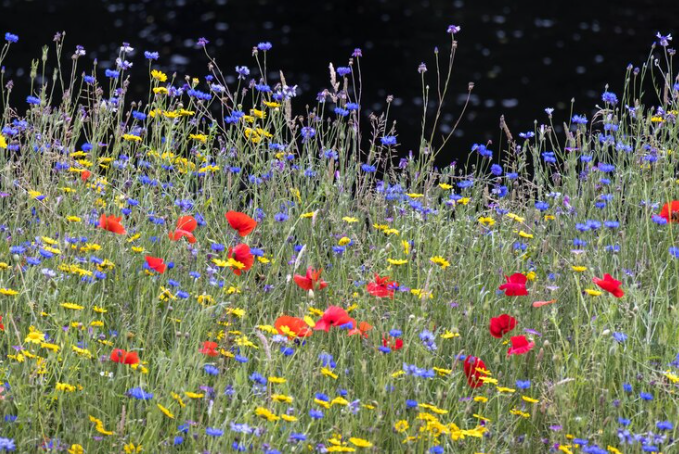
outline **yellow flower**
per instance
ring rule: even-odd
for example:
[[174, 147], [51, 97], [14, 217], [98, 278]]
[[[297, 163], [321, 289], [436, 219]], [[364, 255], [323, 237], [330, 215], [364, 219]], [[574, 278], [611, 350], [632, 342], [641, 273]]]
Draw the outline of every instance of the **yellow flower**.
[[424, 197], [424, 194], [418, 193], [406, 193], [407, 196], [415, 199]]
[[281, 394], [272, 394], [271, 398], [276, 402], [291, 403], [293, 402], [293, 398], [294, 397]]
[[350, 217], [346, 216], [342, 218], [342, 220], [348, 223], [355, 223], [359, 221], [357, 218], [353, 217]]
[[56, 389], [57, 391], [70, 392], [74, 392], [76, 391], [76, 387], [67, 383], [61, 383], [57, 382], [56, 385]]
[[277, 421], [281, 418], [279, 417], [267, 409], [262, 407], [259, 407], [255, 409], [255, 414], [260, 417], [264, 418], [271, 422]]
[[572, 270], [578, 272], [583, 272], [587, 270], [587, 267], [583, 266], [571, 266]]
[[528, 239], [532, 239], [534, 237], [532, 234], [525, 232], [522, 230], [518, 233], [520, 237]]
[[310, 212], [304, 213], [300, 215], [300, 218], [311, 218], [315, 216], [316, 212], [314, 211], [315, 212]]
[[387, 261], [390, 264], [396, 266], [398, 266], [406, 264], [408, 261], [409, 260], [401, 259], [394, 259], [388, 258]]
[[189, 138], [192, 139], [200, 141], [202, 143], [206, 143], [207, 141], [207, 136], [203, 134], [190, 134]]
[[340, 246], [344, 246], [349, 244], [350, 242], [351, 244], [351, 239], [347, 237], [343, 237], [338, 241], [338, 245]]
[[458, 337], [460, 337], [460, 334], [456, 332], [452, 332], [448, 330], [446, 330], [446, 332], [440, 336], [443, 339], [450, 339]]
[[135, 445], [135, 444], [131, 442], [129, 443], [124, 445], [123, 447], [126, 454], [131, 454], [138, 453], [142, 451], [142, 445]]
[[46, 343], [44, 342], [40, 344], [40, 347], [43, 348], [50, 350], [56, 353], [57, 352], [61, 349], [60, 348], [57, 344], [50, 343]]
[[525, 274], [526, 278], [530, 281], [535, 281], [537, 277], [537, 274], [533, 271], [531, 271]]
[[435, 256], [430, 258], [430, 261], [444, 269], [451, 265], [450, 264], [445, 258], [444, 258], [440, 256]]
[[531, 398], [527, 396], [522, 396], [522, 400], [523, 400], [528, 403], [537, 403], [540, 401], [537, 399]]
[[72, 345], [72, 349], [74, 353], [75, 353], [79, 356], [86, 357], [84, 358], [90, 359], [92, 358], [92, 354], [89, 350], [78, 347], [74, 345]]
[[585, 289], [584, 291], [591, 296], [599, 296], [603, 293], [601, 291], [593, 289]]
[[285, 378], [273, 376], [269, 376], [271, 377], [268, 377], [268, 381], [274, 384], [282, 384], [287, 382], [287, 380]]
[[184, 408], [186, 405], [183, 401], [180, 395], [176, 393], [172, 392], [171, 393], [171, 397], [176, 401], [177, 401], [180, 406], [180, 407]]
[[322, 375], [330, 377], [336, 380], [338, 377], [338, 375], [334, 374], [329, 368], [323, 367], [321, 370]]
[[252, 115], [258, 118], [262, 119], [266, 118], [266, 112], [261, 110], [253, 109], [251, 111]]
[[173, 414], [172, 414], [170, 410], [160, 404], [157, 404], [158, 409], [166, 416], [171, 419], [173, 419], [175, 418]]
[[122, 136], [123, 140], [130, 141], [141, 142], [142, 140], [140, 136], [138, 136], [131, 134], [125, 134]]
[[438, 375], [443, 376], [451, 375], [452, 371], [451, 369], [446, 369], [435, 367], [433, 369]]
[[5, 288], [0, 288], [0, 293], [1, 295], [14, 296], [18, 294], [19, 292], [16, 291], [11, 289]]
[[349, 442], [358, 447], [366, 448], [370, 448], [374, 445], [370, 442], [361, 438], [351, 437], [349, 440]]
[[452, 189], [453, 187], [452, 185], [444, 183], [440, 183], [439, 186], [441, 189], [446, 190]]
[[[297, 417], [296, 417], [292, 415], [283, 414], [279, 417], [282, 419], [288, 422], [295, 422], [298, 420]], [[279, 418], [277, 416], [273, 415], [275, 418]]]
[[74, 303], [65, 302], [67, 303], [62, 303], [61, 306], [67, 309], [76, 310], [80, 310], [84, 309], [84, 306], [78, 305]]
[[168, 92], [167, 88], [163, 87], [154, 87], [153, 90], [154, 94], [168, 94]]
[[492, 226], [495, 224], [495, 220], [493, 218], [489, 217], [482, 217], [477, 221], [481, 224], [485, 226]]
[[462, 205], [467, 205], [471, 200], [471, 199], [467, 197], [464, 197], [460, 199], [455, 202]]
[[166, 82], [167, 80], [167, 75], [164, 73], [158, 70], [152, 70], [151, 73], [151, 77], [159, 81], [160, 82]]
[[5, 149], [7, 148], [7, 143], [5, 138], [1, 133], [0, 136], [0, 148]]
[[79, 444], [74, 444], [67, 450], [68, 454], [85, 454], [84, 448]]
[[488, 400], [489, 399], [484, 396], [477, 396], [472, 399], [476, 402], [479, 402], [484, 403], [488, 401]]
[[408, 430], [409, 426], [409, 423], [405, 420], [399, 420], [394, 424], [394, 428], [398, 433], [402, 433]]
[[45, 334], [40, 332], [41, 331], [36, 330], [36, 328], [30, 325], [29, 329], [29, 333], [25, 339], [25, 342], [29, 343], [40, 344], [45, 341]]
[[507, 217], [517, 222], [522, 223], [525, 221], [525, 218], [519, 216], [511, 212], [506, 214]]
[[501, 387], [499, 386], [496, 388], [498, 392], [503, 393], [503, 392], [510, 393], [514, 393], [515, 391], [515, 389], [506, 387]]
[[186, 391], [184, 393], [185, 396], [190, 398], [193, 399], [200, 399], [204, 397], [204, 393], [197, 393]]

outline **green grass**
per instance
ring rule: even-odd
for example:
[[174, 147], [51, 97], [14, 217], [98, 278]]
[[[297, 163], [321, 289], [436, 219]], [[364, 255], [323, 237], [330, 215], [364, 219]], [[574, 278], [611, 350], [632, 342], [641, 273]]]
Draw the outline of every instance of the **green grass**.
[[[381, 138], [394, 136], [387, 113], [368, 121], [352, 109], [346, 117], [334, 113], [335, 104], [360, 103], [360, 57], [326, 100], [304, 111], [293, 97], [276, 102], [270, 93], [248, 88], [249, 78], [206, 100], [161, 89], [182, 86], [184, 78], [129, 80], [123, 70], [117, 77], [104, 77], [99, 67], [84, 70], [98, 80], [87, 84], [81, 75], [82, 58], [42, 80], [50, 60], [47, 49], [33, 67], [31, 83], [39, 104], [28, 104], [3, 90], [3, 125], [16, 130], [0, 141], [0, 202], [0, 288], [9, 289], [1, 298], [0, 372], [3, 377], [1, 437], [14, 439], [18, 452], [35, 452], [46, 447], [74, 452], [161, 452], [235, 452], [232, 442], [250, 452], [426, 452], [438, 445], [446, 452], [482, 453], [595, 452], [639, 452], [652, 446], [666, 454], [676, 450], [675, 430], [660, 430], [657, 421], [678, 421], [679, 267], [677, 225], [656, 223], [663, 204], [679, 198], [677, 173], [679, 95], [669, 55], [660, 47], [638, 75], [628, 69], [620, 103], [603, 102], [587, 125], [545, 115], [529, 135], [504, 130], [492, 161], [473, 149], [464, 165], [435, 168], [436, 158], [454, 148], [454, 143], [431, 132], [440, 112], [424, 115], [420, 153], [399, 166], [399, 145], [384, 145]], [[350, 316], [373, 327], [364, 337], [336, 327], [282, 345], [272, 326], [281, 314], [312, 319], [331, 305], [350, 309]], [[251, 269], [238, 276], [225, 264], [229, 248], [241, 243], [262, 251]], [[476, 389], [468, 386], [461, 354], [482, 358], [492, 378]], [[167, 238], [183, 214], [200, 218], [195, 244]], [[259, 222], [251, 235], [240, 238], [224, 217], [229, 210], [244, 212]], [[528, 296], [507, 297], [497, 288], [514, 272], [529, 275]], [[422, 74], [423, 85], [437, 86], [437, 106], [445, 99], [452, 65], [435, 63], [448, 71]], [[320, 268], [327, 288], [309, 293], [296, 286], [293, 275]], [[505, 313], [517, 318], [517, 327], [501, 340], [489, 335], [490, 319]], [[399, 282], [393, 298], [376, 298], [366, 290], [377, 274]], [[121, 91], [116, 106], [109, 99], [126, 84], [150, 84], [148, 102], [133, 102]], [[536, 343], [528, 354], [507, 356], [509, 338], [523, 334]], [[593, 284], [606, 273], [621, 281], [625, 295], [618, 299]], [[142, 364], [132, 367], [109, 360], [114, 347], [138, 353]], [[122, 216], [124, 236], [98, 228], [100, 214]], [[391, 329], [402, 330], [403, 348], [386, 353], [377, 350]], [[278, 80], [261, 82], [255, 74], [267, 74], [265, 52], [257, 53], [253, 73], [257, 83], [269, 83], [274, 93], [283, 93]], [[175, 264], [161, 275], [144, 268], [146, 255]], [[418, 377], [404, 371], [405, 364], [435, 371], [433, 378]], [[204, 341], [217, 342], [218, 357], [200, 353]], [[135, 387], [154, 394], [150, 400], [137, 400], [128, 392]], [[621, 444], [620, 429], [639, 435], [631, 445]], [[426, 330], [434, 334], [435, 350], [428, 348], [419, 336]], [[252, 374], [285, 379], [256, 386]], [[187, 79], [196, 90], [211, 92], [205, 81]], [[335, 368], [324, 368], [318, 355], [331, 354]], [[232, 431], [231, 423], [250, 425], [249, 434]], [[215, 65], [212, 83], [227, 86]], [[253, 116], [224, 122], [236, 110]], [[589, 220], [600, 222], [598, 229], [579, 231]], [[62, 61], [63, 39], [56, 42], [56, 61]], [[490, 172], [493, 161], [503, 166], [501, 177]], [[530, 389], [517, 389], [516, 380], [530, 380]], [[0, 62], [12, 57], [7, 44], [0, 54]], [[225, 431], [223, 436], [206, 435], [207, 427]], [[317, 393], [326, 394], [333, 404], [319, 403]], [[543, 212], [534, 207], [538, 200], [550, 204]], [[205, 365], [215, 365], [218, 375], [206, 374]], [[309, 410], [322, 410], [322, 419], [311, 418]], [[131, 116], [132, 110], [147, 114], [144, 121]], [[554, 127], [565, 122], [566, 133], [557, 134]], [[536, 309], [533, 301], [557, 301]], [[450, 266], [432, 263], [438, 255]], [[555, 163], [543, 159], [552, 150]], [[421, 404], [408, 409], [407, 399]], [[271, 411], [268, 420], [257, 408]], [[587, 448], [573, 439], [588, 439]], [[618, 418], [631, 420], [626, 429]]]

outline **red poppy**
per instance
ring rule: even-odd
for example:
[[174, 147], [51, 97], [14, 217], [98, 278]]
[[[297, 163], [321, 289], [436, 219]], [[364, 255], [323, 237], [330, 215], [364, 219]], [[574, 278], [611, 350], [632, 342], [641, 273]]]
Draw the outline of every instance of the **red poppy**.
[[375, 274], [375, 282], [367, 284], [367, 289], [368, 293], [379, 298], [388, 297], [393, 299], [394, 293], [394, 289], [398, 287], [399, 283], [389, 280], [389, 277], [381, 277], [377, 274]]
[[342, 307], [330, 306], [326, 310], [319, 321], [314, 325], [314, 330], [322, 330], [328, 332], [331, 326], [341, 326], [353, 321], [355, 326], [355, 322]]
[[391, 341], [389, 337], [383, 337], [382, 342], [382, 343], [384, 347], [388, 347], [395, 351], [399, 350], [403, 348], [403, 340], [400, 338], [396, 338]]
[[507, 356], [514, 355], [521, 355], [529, 352], [535, 345], [535, 343], [527, 340], [526, 336], [512, 336], [511, 339], [511, 346], [508, 350]]
[[320, 278], [322, 270], [313, 270], [312, 267], [308, 267], [306, 274], [306, 276], [294, 275], [294, 280], [297, 285], [304, 290], [310, 291], [308, 290], [322, 289], [327, 287], [327, 283]]
[[667, 222], [672, 223], [679, 223], [679, 201], [676, 200], [671, 202], [664, 205], [659, 215], [660, 217], [664, 218]]
[[110, 356], [110, 360], [114, 362], [129, 365], [139, 364], [139, 358], [137, 352], [128, 352], [122, 349], [114, 349]]
[[3, 330], [3, 332], [5, 328], [3, 323], [2, 322], [2, 315], [0, 315], [0, 330]]
[[472, 388], [477, 388], [482, 387], [484, 383], [480, 378], [486, 375], [480, 371], [486, 370], [485, 363], [479, 358], [471, 356], [467, 356], [463, 364], [464, 373], [467, 378], [468, 385]]
[[102, 214], [99, 221], [99, 227], [106, 230], [117, 234], [124, 235], [126, 232], [125, 228], [120, 224], [121, 217], [116, 217], [112, 215], [107, 216]]
[[250, 247], [245, 244], [240, 244], [232, 248], [230, 247], [228, 251], [228, 258], [232, 259], [244, 265], [241, 269], [235, 266], [232, 269], [233, 273], [237, 275], [241, 275], [243, 271], [248, 271], [252, 267], [254, 263], [254, 257], [250, 251]]
[[[289, 335], [289, 333], [293, 333], [297, 337], [307, 337], [312, 335], [312, 331], [304, 320], [300, 318], [285, 315], [280, 317], [275, 321], [274, 326], [281, 335]], [[283, 327], [287, 327], [288, 331], [287, 332], [283, 330]]]
[[182, 237], [186, 237], [190, 244], [194, 244], [196, 241], [196, 239], [192, 232], [194, 231], [197, 226], [197, 221], [193, 216], [187, 215], [189, 216], [183, 216], [178, 219], [175, 231], [169, 233], [169, 238], [173, 241], [179, 241]]
[[203, 347], [198, 351], [208, 356], [214, 357], [219, 355], [218, 351], [216, 350], [218, 345], [216, 342], [208, 341], [204, 341], [203, 343]]
[[504, 334], [505, 334], [513, 330], [516, 326], [516, 319], [508, 314], [503, 314], [498, 317], [494, 317], [490, 319], [490, 333], [493, 337], [498, 338], [502, 338]]
[[245, 214], [241, 212], [229, 211], [225, 215], [231, 227], [235, 230], [237, 230], [240, 236], [244, 237], [251, 233], [257, 225], [256, 221]]
[[84, 170], [80, 175], [83, 182], [87, 181], [91, 175], [91, 172], [87, 170]]
[[[368, 338], [368, 332], [373, 329], [373, 326], [366, 322], [360, 322], [357, 327], [351, 329], [348, 333], [348, 335], [352, 335], [359, 334], [364, 338]], [[353, 325], [356, 325], [355, 321]]]
[[525, 296], [529, 294], [526, 288], [527, 277], [520, 273], [515, 273], [510, 276], [505, 276], [507, 282], [499, 287], [499, 290], [503, 290], [506, 296]]
[[158, 258], [150, 256], [146, 256], [145, 259], [147, 264], [149, 268], [154, 270], [162, 275], [165, 271], [167, 266], [162, 258]]
[[619, 286], [623, 283], [615, 279], [609, 274], [604, 274], [604, 278], [602, 279], [595, 277], [592, 279], [595, 284], [604, 290], [610, 293], [617, 298], [624, 296], [624, 291]]

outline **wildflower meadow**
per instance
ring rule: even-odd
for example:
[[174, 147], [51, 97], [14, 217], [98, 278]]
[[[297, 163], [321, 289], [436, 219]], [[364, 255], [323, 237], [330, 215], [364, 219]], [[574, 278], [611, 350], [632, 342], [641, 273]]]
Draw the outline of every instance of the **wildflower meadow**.
[[[395, 106], [365, 116], [362, 104], [361, 49], [329, 68], [329, 81], [312, 106], [298, 102], [296, 85], [266, 61], [276, 46], [264, 41], [253, 47], [252, 61], [219, 66], [199, 39], [196, 54], [207, 61], [205, 75], [167, 74], [154, 50], [133, 54], [133, 44], [122, 44], [114, 67], [101, 68], [80, 45], [73, 52], [61, 33], [38, 55], [29, 72], [31, 95], [18, 98], [4, 72], [21, 37], [6, 32], [1, 50], [0, 240], [0, 452], [135, 453], [471, 453], [679, 453], [679, 177], [679, 88], [670, 36], [658, 35], [647, 62], [613, 71], [596, 107], [575, 105], [566, 119], [536, 105], [536, 122], [513, 132], [501, 121], [496, 142], [476, 145], [451, 165], [441, 159], [457, 147], [454, 135], [437, 132], [455, 81], [453, 63], [462, 27], [441, 30], [442, 49], [412, 72], [414, 83], [422, 82], [422, 131], [419, 143], [401, 144], [393, 119]], [[148, 86], [148, 96], [137, 101], [126, 94], [131, 86]], [[146, 79], [128, 77], [131, 65], [149, 67]]]

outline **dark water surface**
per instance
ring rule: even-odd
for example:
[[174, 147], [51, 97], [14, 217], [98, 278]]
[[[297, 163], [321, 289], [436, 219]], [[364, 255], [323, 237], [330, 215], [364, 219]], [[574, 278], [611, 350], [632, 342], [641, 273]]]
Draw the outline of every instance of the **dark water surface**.
[[[451, 43], [445, 29], [452, 23], [462, 27], [449, 100], [440, 132], [446, 133], [457, 119], [470, 81], [475, 83], [471, 104], [446, 152], [446, 159], [465, 155], [473, 143], [499, 140], [499, 117], [503, 114], [513, 133], [532, 129], [534, 120], [545, 121], [545, 107], [554, 107], [557, 123], [569, 119], [571, 97], [576, 100], [576, 112], [590, 114], [608, 82], [612, 91], [620, 93], [627, 64], [640, 65], [646, 60], [657, 31], [667, 34], [678, 31], [679, 3], [675, 0], [562, 1], [380, 0], [338, 0], [334, 1], [264, 0], [30, 1], [0, 0], [0, 32], [10, 31], [21, 37], [6, 62], [7, 78], [15, 79], [15, 102], [26, 97], [31, 58], [39, 58], [42, 45], [49, 44], [55, 31], [66, 31], [68, 57], [78, 43], [88, 51], [79, 66], [89, 71], [92, 59], [98, 58], [102, 79], [104, 69], [113, 68], [120, 44], [125, 41], [135, 48], [133, 73], [145, 74], [148, 68], [142, 52], [157, 51], [161, 56], [154, 67], [197, 77], [207, 75], [207, 59], [195, 43], [200, 36], [209, 39], [208, 49], [226, 73], [234, 74], [235, 65], [255, 66], [250, 51], [260, 40], [273, 43], [268, 59], [270, 69], [283, 69], [289, 85], [299, 84], [297, 108], [301, 114], [306, 103], [313, 104], [317, 93], [328, 86], [328, 62], [344, 67], [355, 47], [363, 50], [364, 111], [383, 111], [387, 95], [395, 96], [390, 118], [397, 120], [402, 151], [417, 149], [421, 111], [421, 85], [417, 67], [422, 61], [428, 65], [427, 81], [434, 86], [434, 49], [437, 45], [445, 55]], [[136, 77], [132, 98], [146, 99], [146, 76]]]

